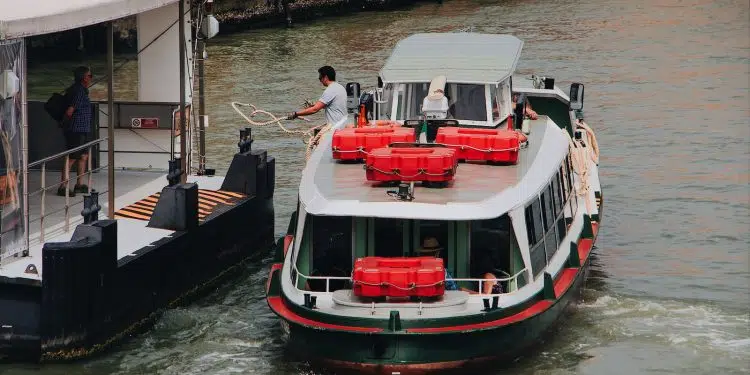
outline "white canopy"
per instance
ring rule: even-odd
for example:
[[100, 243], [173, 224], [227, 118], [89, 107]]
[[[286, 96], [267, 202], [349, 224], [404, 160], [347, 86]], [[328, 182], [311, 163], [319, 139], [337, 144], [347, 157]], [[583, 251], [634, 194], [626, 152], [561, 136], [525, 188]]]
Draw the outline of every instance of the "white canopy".
[[17, 38], [63, 31], [96, 24], [137, 14], [177, 2], [177, 0], [0, 0], [0, 40]]
[[509, 35], [470, 33], [426, 33], [409, 36], [398, 43], [379, 74], [384, 82], [399, 83], [430, 82], [435, 76], [442, 75], [446, 76], [448, 82], [459, 83], [491, 84], [502, 81], [510, 76], [514, 71], [520, 55], [523, 43], [519, 38]]

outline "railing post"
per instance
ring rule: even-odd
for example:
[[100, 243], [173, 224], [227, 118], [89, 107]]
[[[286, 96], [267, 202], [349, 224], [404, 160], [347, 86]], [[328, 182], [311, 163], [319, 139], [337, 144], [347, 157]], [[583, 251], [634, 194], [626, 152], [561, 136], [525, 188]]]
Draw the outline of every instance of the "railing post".
[[29, 167], [28, 152], [28, 106], [27, 83], [28, 71], [26, 43], [22, 38], [20, 45], [19, 57], [20, 61], [21, 93], [20, 103], [21, 107], [21, 122], [22, 130], [21, 134], [22, 148], [21, 157], [23, 181], [22, 182], [23, 206], [24, 246], [23, 255], [26, 256], [29, 254], [30, 241], [29, 218], [29, 212], [28, 171]]
[[41, 174], [41, 186], [42, 190], [40, 216], [40, 243], [44, 244], [44, 225], [45, 213], [46, 191], [46, 163], [42, 163]]
[[65, 220], [64, 231], [68, 233], [69, 227], [69, 205], [70, 201], [69, 186], [69, 172], [70, 174], [69, 167], [69, 154], [66, 154], [64, 161], [64, 167], [63, 169], [65, 174], [64, 178], [65, 188], [65, 206], [64, 210]]
[[87, 186], [88, 186], [90, 190], [92, 186], [92, 149], [93, 145], [88, 148], [87, 169], [88, 173], [88, 177]]

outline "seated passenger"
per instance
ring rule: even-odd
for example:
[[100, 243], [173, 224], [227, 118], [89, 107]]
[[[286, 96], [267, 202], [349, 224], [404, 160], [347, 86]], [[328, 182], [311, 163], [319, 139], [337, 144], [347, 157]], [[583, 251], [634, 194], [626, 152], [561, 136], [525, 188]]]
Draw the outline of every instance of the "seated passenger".
[[482, 282], [481, 293], [484, 294], [499, 294], [503, 293], [503, 289], [500, 281], [492, 281], [498, 278], [492, 272], [486, 272], [483, 276], [484, 282]]
[[[436, 257], [440, 257], [440, 254], [443, 249], [436, 238], [428, 236], [424, 238], [422, 247], [419, 248], [415, 251], [421, 255], [427, 256], [431, 255]], [[445, 271], [445, 290], [459, 290], [458, 286], [448, 271], [447, 267], [444, 267]]]

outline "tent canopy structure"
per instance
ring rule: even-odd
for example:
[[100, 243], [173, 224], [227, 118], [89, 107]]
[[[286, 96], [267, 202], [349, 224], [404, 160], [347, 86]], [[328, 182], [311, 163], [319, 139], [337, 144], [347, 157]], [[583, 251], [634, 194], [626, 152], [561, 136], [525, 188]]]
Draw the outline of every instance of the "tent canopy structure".
[[25, 0], [21, 2], [10, 0], [1, 0], [0, 5], [0, 40], [26, 37], [63, 31], [101, 23], [141, 13], [175, 3], [178, 0]]

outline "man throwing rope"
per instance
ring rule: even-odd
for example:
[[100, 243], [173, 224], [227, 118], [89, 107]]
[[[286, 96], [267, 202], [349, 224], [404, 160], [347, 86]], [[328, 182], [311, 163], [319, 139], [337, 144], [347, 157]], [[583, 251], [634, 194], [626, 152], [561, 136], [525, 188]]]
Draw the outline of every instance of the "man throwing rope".
[[326, 120], [329, 125], [333, 125], [339, 122], [343, 118], [347, 117], [347, 112], [346, 103], [347, 97], [346, 90], [342, 85], [335, 81], [336, 77], [336, 71], [330, 66], [324, 66], [318, 69], [319, 75], [319, 80], [326, 88], [321, 97], [315, 104], [305, 109], [292, 113], [286, 117], [289, 121], [298, 117], [310, 115], [316, 113], [325, 107], [325, 112]]

